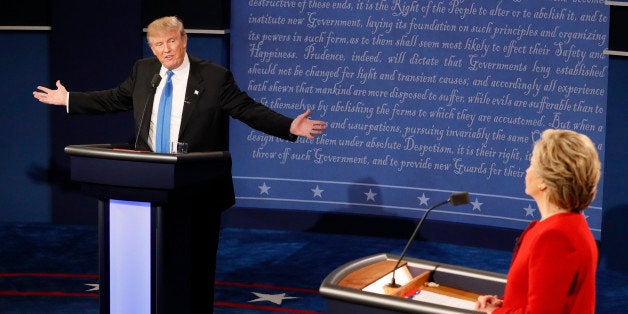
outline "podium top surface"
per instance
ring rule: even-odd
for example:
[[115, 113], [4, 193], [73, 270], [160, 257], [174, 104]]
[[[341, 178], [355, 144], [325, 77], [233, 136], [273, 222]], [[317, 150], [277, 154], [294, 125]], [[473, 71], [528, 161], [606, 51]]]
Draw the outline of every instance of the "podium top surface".
[[71, 156], [71, 177], [73, 181], [85, 183], [136, 189], [159, 189], [172, 190], [187, 187], [210, 184], [231, 184], [231, 159], [229, 151], [207, 152], [198, 152], [183, 154], [164, 154], [149, 152], [136, 151], [110, 144], [91, 144], [89, 145], [70, 145], [65, 148], [65, 153]]
[[[354, 284], [376, 283], [390, 275], [400, 256], [382, 253], [349, 262], [332, 271], [324, 280], [319, 289], [320, 294], [331, 302], [343, 305], [343, 313], [356, 312], [359, 308], [364, 306], [372, 308], [386, 309], [385, 313], [416, 313], [447, 314], [478, 313], [471, 310], [453, 307], [443, 304], [437, 304], [409, 299], [397, 296], [366, 291], [360, 288], [356, 288]], [[502, 294], [506, 280], [506, 275], [457, 265], [452, 265], [431, 261], [406, 257], [402, 259], [413, 277], [418, 277], [428, 272], [430, 280], [447, 287], [482, 294]], [[384, 270], [390, 265], [388, 272]], [[384, 267], [383, 272], [379, 266]], [[386, 276], [382, 277], [385, 272]]]
[[209, 160], [230, 160], [230, 153], [227, 151], [205, 152], [195, 152], [183, 154], [166, 154], [143, 151], [138, 151], [110, 144], [87, 144], [85, 145], [70, 145], [65, 147], [64, 152], [71, 156], [88, 157], [110, 159], [143, 162], [164, 163], [168, 163], [172, 164], [201, 162]]

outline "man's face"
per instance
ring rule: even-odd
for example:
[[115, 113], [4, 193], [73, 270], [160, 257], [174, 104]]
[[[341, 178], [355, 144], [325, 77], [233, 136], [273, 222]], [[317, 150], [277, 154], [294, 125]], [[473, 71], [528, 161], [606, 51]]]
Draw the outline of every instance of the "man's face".
[[154, 55], [156, 56], [163, 66], [171, 70], [175, 69], [181, 65], [185, 55], [187, 43], [187, 36], [182, 37], [180, 33], [176, 31], [167, 31], [153, 34], [148, 38], [149, 45]]

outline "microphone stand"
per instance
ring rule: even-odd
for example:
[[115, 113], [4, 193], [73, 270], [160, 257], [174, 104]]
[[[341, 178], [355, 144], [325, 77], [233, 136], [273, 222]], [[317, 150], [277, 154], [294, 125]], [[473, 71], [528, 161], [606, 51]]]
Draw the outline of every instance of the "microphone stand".
[[156, 91], [156, 89], [159, 84], [161, 80], [161, 76], [157, 73], [153, 75], [151, 82], [152, 93], [152, 97], [150, 96], [146, 99], [138, 128], [135, 140], [134, 146], [134, 150], [137, 150], [138, 143], [143, 126], [144, 122], [144, 117], [145, 117], [149, 101], [154, 98]]
[[392, 288], [398, 288], [401, 286], [395, 282], [395, 273], [406, 253], [411, 243], [412, 243], [422, 224], [426, 218], [429, 212], [438, 207], [446, 204], [450, 203], [455, 206], [469, 203], [468, 193], [464, 192], [465, 193], [453, 193], [447, 200], [440, 203], [434, 205], [427, 210], [423, 215], [421, 219], [415, 228], [409, 240], [403, 250], [400, 257], [395, 265], [393, 269], [391, 282], [386, 286]]

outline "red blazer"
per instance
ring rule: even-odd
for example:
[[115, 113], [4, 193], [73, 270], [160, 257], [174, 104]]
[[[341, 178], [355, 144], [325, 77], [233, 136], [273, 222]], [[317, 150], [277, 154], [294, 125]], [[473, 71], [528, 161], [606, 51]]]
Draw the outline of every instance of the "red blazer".
[[553, 314], [568, 313], [595, 313], [595, 278], [598, 259], [598, 249], [584, 216], [577, 213], [562, 213], [551, 216], [544, 220], [532, 222], [524, 232], [519, 239], [507, 277], [507, 282], [503, 299], [503, 306], [492, 313], [549, 313]]

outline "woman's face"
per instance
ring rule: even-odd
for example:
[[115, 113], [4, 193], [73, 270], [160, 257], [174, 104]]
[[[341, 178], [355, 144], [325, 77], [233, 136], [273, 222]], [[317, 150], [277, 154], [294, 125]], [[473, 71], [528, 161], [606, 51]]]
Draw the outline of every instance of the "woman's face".
[[539, 176], [537, 170], [536, 164], [538, 159], [536, 157], [537, 152], [534, 150], [529, 166], [526, 170], [525, 183], [525, 193], [530, 196], [536, 199], [536, 197], [540, 195], [543, 181]]

